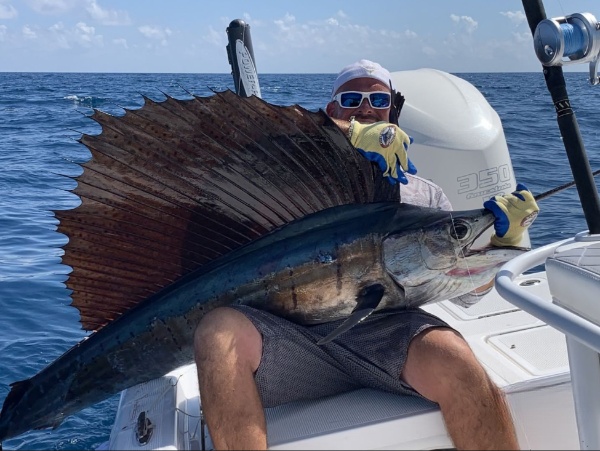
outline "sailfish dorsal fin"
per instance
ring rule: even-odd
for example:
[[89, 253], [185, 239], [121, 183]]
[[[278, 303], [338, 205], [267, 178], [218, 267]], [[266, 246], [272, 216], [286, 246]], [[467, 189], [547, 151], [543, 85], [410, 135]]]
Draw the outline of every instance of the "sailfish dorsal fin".
[[90, 149], [93, 158], [84, 165], [74, 192], [83, 202], [76, 209], [55, 212], [59, 222], [58, 231], [68, 236], [63, 263], [73, 268], [66, 285], [72, 290], [72, 305], [80, 310], [83, 329], [96, 331], [148, 297], [191, 271], [292, 221], [333, 206], [396, 199], [398, 192], [382, 178], [378, 170], [355, 150], [341, 131], [323, 111], [311, 112], [297, 105], [285, 107], [274, 106], [256, 97], [242, 98], [228, 90], [211, 96], [182, 100], [169, 97], [160, 103], [147, 99], [140, 109], [126, 111], [123, 116], [112, 116], [96, 110], [91, 117], [103, 127], [100, 135], [83, 135], [80, 141]]

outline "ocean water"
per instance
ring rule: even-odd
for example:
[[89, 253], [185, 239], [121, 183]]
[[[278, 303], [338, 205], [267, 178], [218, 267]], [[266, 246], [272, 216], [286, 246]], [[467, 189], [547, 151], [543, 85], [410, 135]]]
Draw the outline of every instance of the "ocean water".
[[[139, 108], [142, 104], [144, 95], [156, 100], [164, 99], [164, 93], [179, 98], [189, 98], [190, 94], [210, 95], [212, 90], [233, 89], [232, 77], [228, 74], [98, 74], [0, 73], [0, 249], [0, 404], [10, 390], [10, 383], [31, 377], [85, 336], [79, 325], [78, 312], [70, 305], [70, 297], [64, 284], [69, 269], [60, 263], [65, 237], [56, 232], [57, 223], [51, 211], [77, 207], [78, 199], [68, 191], [76, 186], [73, 178], [82, 172], [79, 165], [90, 157], [88, 150], [76, 141], [82, 133], [95, 134], [100, 132], [100, 127], [87, 117], [94, 107], [113, 114], [121, 114], [124, 108]], [[477, 87], [496, 110], [502, 120], [517, 180], [525, 184], [536, 194], [571, 180], [571, 174], [556, 122], [553, 106], [541, 73], [479, 74], [457, 74]], [[115, 396], [66, 419], [58, 429], [29, 432], [4, 443], [4, 449], [92, 449], [108, 439], [118, 400]], [[263, 99], [281, 105], [296, 103], [314, 111], [326, 104], [334, 74], [267, 75], [260, 76]], [[569, 237], [587, 228], [575, 188], [571, 188], [540, 203], [542, 210], [530, 233], [533, 247]], [[600, 168], [600, 116], [596, 113], [600, 91], [590, 86], [585, 73], [567, 73], [567, 84], [593, 170]]]

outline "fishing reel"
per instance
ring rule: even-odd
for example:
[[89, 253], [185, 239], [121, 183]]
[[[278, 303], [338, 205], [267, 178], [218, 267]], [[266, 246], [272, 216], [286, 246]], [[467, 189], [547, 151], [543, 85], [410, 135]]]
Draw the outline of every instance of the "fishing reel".
[[537, 57], [544, 66], [559, 66], [589, 62], [589, 72], [591, 85], [596, 85], [600, 83], [598, 75], [598, 68], [600, 57], [600, 24], [591, 13], [576, 13], [567, 16], [543, 20], [537, 25], [534, 35], [534, 46]]

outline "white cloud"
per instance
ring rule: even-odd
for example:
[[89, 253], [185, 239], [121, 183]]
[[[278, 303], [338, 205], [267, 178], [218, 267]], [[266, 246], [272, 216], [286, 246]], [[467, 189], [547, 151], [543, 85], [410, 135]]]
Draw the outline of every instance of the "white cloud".
[[25, 39], [35, 39], [37, 38], [37, 34], [33, 29], [26, 25], [22, 27], [22, 33]]
[[95, 27], [90, 26], [83, 22], [80, 22], [76, 24], [74, 31], [74, 35], [76, 42], [80, 45], [84, 47], [89, 47], [95, 45], [99, 46], [103, 46], [103, 36], [95, 34]]
[[[243, 20], [248, 24], [251, 24], [252, 27], [259, 27], [264, 25], [265, 23], [264, 21], [256, 18], [252, 18], [249, 13], [243, 13], [242, 18], [243, 16]], [[228, 23], [228, 25], [231, 21], [231, 19]]]
[[158, 40], [162, 46], [168, 45], [167, 39], [173, 32], [168, 28], [153, 27], [151, 26], [145, 25], [137, 28], [139, 32], [147, 38], [153, 40]]
[[409, 37], [406, 33], [407, 29], [404, 33], [400, 33], [397, 31], [391, 31], [383, 29], [384, 30], [379, 30], [379, 34], [384, 37], [388, 39], [390, 38], [396, 40], [400, 39], [404, 36], [402, 35]]
[[86, 11], [92, 19], [104, 25], [129, 25], [131, 22], [129, 15], [126, 11], [120, 11], [105, 9], [98, 4], [96, 0], [87, 0]]
[[289, 53], [289, 49], [304, 49], [313, 48], [324, 53], [340, 53], [339, 48], [350, 49], [355, 48], [355, 53], [361, 53], [356, 48], [363, 48], [381, 40], [381, 36], [385, 34], [397, 34], [397, 31], [375, 30], [365, 26], [355, 25], [344, 19], [344, 15], [339, 13], [335, 16], [303, 23], [297, 21], [295, 16], [287, 13], [281, 18], [274, 20], [275, 30], [271, 26], [270, 33], [274, 39], [267, 47], [272, 54]]
[[[193, 55], [193, 59], [179, 56], [174, 66], [184, 71], [200, 62], [210, 71], [224, 71], [228, 68], [224, 50], [227, 40], [225, 29], [233, 18], [241, 17], [253, 27], [253, 41], [259, 67], [266, 72], [297, 72], [312, 71], [333, 72], [358, 58], [368, 58], [381, 63], [393, 70], [421, 67], [458, 68], [495, 68], [487, 62], [502, 59], [512, 62], [521, 48], [525, 48], [526, 56], [531, 59], [531, 36], [524, 26], [526, 22], [523, 13], [517, 10], [507, 10], [508, 5], [498, 4], [491, 17], [463, 15], [456, 9], [442, 13], [445, 25], [421, 30], [408, 14], [402, 17], [402, 26], [380, 20], [373, 24], [358, 11], [346, 5], [306, 18], [296, 9], [282, 9], [279, 14], [270, 11], [254, 18], [247, 13], [229, 18], [213, 13], [210, 21], [198, 22], [191, 30], [166, 22], [167, 17], [155, 17], [155, 21], [134, 17], [134, 2], [120, 2], [113, 0], [0, 0], [0, 46], [7, 51], [0, 65], [7, 64], [10, 58], [17, 59], [18, 55], [41, 56], [39, 64], [59, 64], [62, 54], [67, 61], [88, 61], [97, 67], [117, 67], [121, 64], [130, 69], [139, 66], [139, 70], [155, 67], [157, 58], [144, 58], [146, 47], [157, 54], [175, 59], [175, 55]], [[104, 43], [106, 53], [92, 50]], [[131, 24], [119, 29], [108, 25]], [[248, 6], [247, 11], [254, 15], [260, 14]], [[50, 19], [41, 15], [61, 14]], [[481, 30], [475, 18], [481, 19]], [[514, 67], [507, 64], [507, 71]]]
[[422, 52], [426, 55], [430, 57], [436, 56], [438, 52], [432, 47], [428, 46], [424, 46], [422, 49]]
[[300, 65], [299, 61], [295, 56], [309, 48], [315, 61], [325, 61], [324, 70], [336, 70], [354, 60], [358, 55], [378, 61], [383, 61], [383, 55], [389, 55], [392, 48], [396, 55], [399, 49], [407, 48], [408, 43], [413, 47], [419, 39], [415, 33], [409, 30], [394, 29], [390, 30], [374, 28], [356, 23], [342, 10], [331, 16], [305, 22], [298, 21], [296, 17], [288, 13], [272, 22], [275, 26], [271, 26], [268, 31], [263, 31], [267, 36], [263, 39], [254, 39], [255, 49], [260, 49], [260, 53], [266, 53], [272, 58], [278, 58], [280, 65], [285, 66], [290, 70], [297, 70]]
[[[495, 70], [503, 68], [493, 57], [486, 61], [487, 66], [482, 62], [490, 55], [500, 55], [504, 58], [524, 47], [531, 47], [531, 38], [528, 34], [510, 33], [525, 30], [518, 28], [513, 30], [510, 20], [516, 23], [520, 20], [520, 13], [499, 15], [499, 7], [489, 24], [503, 24], [510, 29], [491, 38], [481, 32], [483, 27], [496, 26], [481, 22], [481, 30], [476, 16], [446, 13], [446, 27], [438, 27], [437, 34], [431, 31], [421, 32], [410, 21], [404, 27], [380, 27], [367, 25], [364, 19], [352, 11], [326, 14], [316, 16], [309, 20], [285, 11], [271, 20], [269, 27], [264, 27], [252, 37], [259, 67], [266, 71], [302, 72], [318, 66], [320, 70], [333, 72], [360, 57], [377, 61], [393, 70], [426, 67], [477, 70], [485, 66]], [[223, 41], [219, 42], [219, 34], [211, 30], [214, 44], [223, 45]], [[474, 38], [480, 34], [482, 39]], [[308, 63], [306, 56], [310, 55]]]
[[519, 10], [520, 11], [512, 11], [500, 12], [500, 14], [508, 18], [513, 24], [517, 26], [524, 22], [526, 22], [526, 16], [523, 12]]
[[168, 28], [160, 29], [162, 28], [145, 25], [138, 27], [138, 31], [143, 34], [146, 38], [153, 39], [164, 39], [172, 34], [171, 30]]
[[401, 48], [408, 40], [417, 38], [416, 34], [409, 30], [396, 30], [376, 29], [355, 23], [341, 10], [333, 16], [306, 22], [298, 22], [296, 17], [288, 13], [278, 19], [274, 20], [275, 30], [270, 32], [273, 38], [264, 49], [273, 55], [282, 54], [292, 57], [291, 49], [313, 49], [324, 58], [332, 58], [332, 64], [336, 64], [335, 60], [342, 60], [344, 65], [358, 54], [375, 59], [375, 54], [387, 52], [393, 47]]
[[57, 15], [62, 14], [70, 10], [76, 5], [78, 0], [26, 0], [26, 1], [34, 11], [41, 14], [50, 15]]
[[127, 40], [123, 38], [117, 38], [112, 40], [112, 43], [118, 46], [121, 46], [127, 49], [129, 48], [127, 42]]
[[475, 21], [472, 17], [468, 16], [460, 16], [453, 14], [450, 15], [451, 20], [457, 24], [463, 30], [469, 34], [471, 34], [477, 29], [478, 25], [477, 21]]
[[227, 44], [226, 33], [218, 32], [211, 26], [209, 26], [208, 34], [203, 35], [202, 38], [204, 41], [210, 44], [221, 48]]
[[50, 42], [51, 42], [56, 46], [63, 49], [67, 49], [71, 48], [68, 37], [68, 32], [66, 32], [63, 22], [59, 22], [48, 28], [51, 38]]
[[290, 31], [293, 26], [295, 23], [295, 16], [288, 14], [290, 13], [285, 13], [287, 14], [281, 19], [276, 20], [274, 21], [275, 25], [279, 28], [280, 31], [284, 31], [285, 32]]
[[66, 28], [61, 21], [48, 28], [47, 45], [54, 47], [65, 49], [70, 49], [76, 46], [85, 48], [98, 47], [103, 47], [103, 36], [96, 34], [95, 27], [88, 25], [83, 22], [79, 22], [72, 28]]
[[18, 14], [17, 10], [11, 4], [7, 4], [7, 3], [0, 0], [0, 20], [4, 20], [16, 18]]
[[527, 43], [527, 44], [531, 43], [532, 39], [532, 35], [530, 31], [528, 30], [529, 31], [521, 32], [516, 32], [512, 33], [513, 36], [517, 42], [522, 43]]

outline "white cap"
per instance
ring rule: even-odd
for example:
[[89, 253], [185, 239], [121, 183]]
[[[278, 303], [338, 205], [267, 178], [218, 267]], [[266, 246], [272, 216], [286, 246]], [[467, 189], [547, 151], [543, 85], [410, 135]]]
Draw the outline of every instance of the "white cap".
[[389, 86], [391, 79], [390, 72], [377, 63], [364, 59], [363, 59], [355, 63], [349, 65], [343, 68], [338, 75], [333, 85], [332, 96], [336, 93], [339, 88], [345, 83], [351, 80], [359, 78], [370, 78], [378, 80], [382, 82], [387, 86]]

